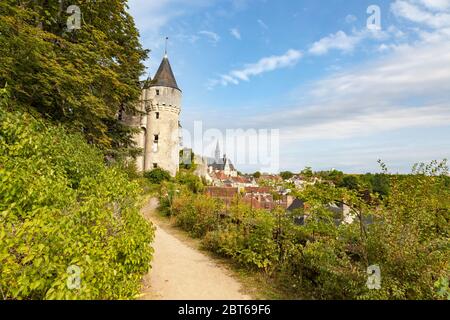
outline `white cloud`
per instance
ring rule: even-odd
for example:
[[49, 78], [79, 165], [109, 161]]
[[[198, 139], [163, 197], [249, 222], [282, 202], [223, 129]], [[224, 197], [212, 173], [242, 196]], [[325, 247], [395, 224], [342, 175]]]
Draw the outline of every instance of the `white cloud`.
[[347, 117], [338, 118], [332, 121], [313, 124], [308, 126], [287, 129], [284, 133], [284, 137], [297, 140], [326, 139], [339, 139], [363, 136], [372, 134], [376, 134], [381, 132], [413, 127], [420, 128], [439, 126], [447, 126], [450, 122], [450, 108], [446, 105], [428, 105], [423, 107], [413, 108], [408, 108], [392, 106], [392, 110], [380, 110], [378, 113], [375, 109], [370, 113], [365, 113], [360, 115], [356, 113]]
[[[413, 2], [405, 0], [397, 0], [390, 6], [394, 14], [409, 21], [425, 25], [429, 27], [437, 29], [446, 27], [450, 27], [450, 13], [442, 11], [436, 12], [431, 12], [416, 5]], [[443, 2], [426, 0], [421, 0], [422, 3], [427, 4], [428, 7], [441, 8], [445, 8], [444, 4], [448, 1]]]
[[241, 40], [241, 36], [240, 31], [236, 28], [232, 28], [230, 31], [231, 35], [236, 38], [236, 39]]
[[211, 31], [203, 30], [201, 31], [199, 31], [198, 34], [205, 36], [211, 41], [211, 43], [215, 44], [219, 42], [220, 40], [220, 36], [216, 33]]
[[450, 65], [450, 42], [423, 42], [412, 45], [392, 47], [392, 53], [375, 63], [363, 65], [355, 69], [335, 74], [312, 84], [309, 89], [304, 87], [299, 90], [305, 99], [298, 107], [278, 109], [276, 113], [259, 116], [251, 121], [257, 121], [259, 127], [273, 127], [286, 128], [281, 132], [285, 140], [291, 138], [300, 140], [319, 139], [330, 139], [356, 137], [404, 128], [446, 126], [450, 123], [450, 67], [442, 67]]
[[421, 3], [425, 6], [431, 9], [440, 11], [443, 10], [449, 10], [450, 8], [450, 0], [420, 0]]
[[340, 50], [345, 52], [349, 52], [353, 51], [354, 47], [361, 41], [361, 37], [348, 35], [344, 31], [339, 31], [336, 33], [323, 38], [316, 42], [310, 47], [309, 52], [315, 55], [322, 55], [328, 53], [329, 50], [335, 49]]
[[302, 56], [302, 52], [297, 50], [291, 49], [284, 54], [279, 56], [274, 56], [266, 57], [261, 59], [257, 62], [252, 64], [247, 64], [241, 69], [232, 70], [227, 75], [221, 75], [220, 80], [214, 80], [210, 82], [210, 87], [214, 86], [218, 84], [226, 85], [230, 84], [239, 84], [240, 81], [249, 81], [250, 77], [282, 68], [293, 66], [300, 60]]

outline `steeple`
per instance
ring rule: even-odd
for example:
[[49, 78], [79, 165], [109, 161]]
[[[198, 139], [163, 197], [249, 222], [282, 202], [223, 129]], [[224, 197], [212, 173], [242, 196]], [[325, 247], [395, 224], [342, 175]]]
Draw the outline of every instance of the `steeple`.
[[220, 158], [221, 154], [219, 145], [219, 141], [217, 139], [217, 143], [215, 151], [215, 161], [216, 163], [220, 163]]

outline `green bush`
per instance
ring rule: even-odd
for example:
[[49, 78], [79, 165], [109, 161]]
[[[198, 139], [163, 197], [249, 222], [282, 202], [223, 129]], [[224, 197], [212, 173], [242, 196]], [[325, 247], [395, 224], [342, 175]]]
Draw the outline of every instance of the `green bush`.
[[[96, 148], [87, 144], [81, 135], [67, 133], [62, 127], [49, 125], [27, 114], [9, 113], [0, 108], [0, 294], [2, 299], [130, 299], [138, 295], [142, 275], [147, 272], [152, 255], [150, 244], [153, 238], [153, 229], [139, 213], [139, 189], [137, 184], [131, 181], [119, 167], [106, 167], [103, 163], [103, 156]], [[80, 267], [80, 288], [69, 289], [67, 282], [72, 275], [68, 273], [70, 265]]]
[[219, 217], [219, 213], [223, 207], [220, 201], [211, 198], [205, 195], [199, 194], [193, 194], [186, 186], [169, 183], [162, 186], [160, 205], [160, 210], [164, 214], [173, 218], [176, 224], [185, 230], [195, 237], [202, 238], [207, 232], [216, 228]]
[[204, 188], [204, 186], [201, 178], [194, 174], [192, 171], [181, 169], [177, 174], [175, 179], [177, 183], [187, 186], [190, 190], [191, 192], [195, 193], [199, 193], [203, 192]]
[[144, 172], [144, 177], [149, 180], [150, 183], [155, 184], [160, 184], [164, 181], [169, 181], [171, 180], [171, 176], [169, 172], [161, 168], [156, 168], [152, 170]]

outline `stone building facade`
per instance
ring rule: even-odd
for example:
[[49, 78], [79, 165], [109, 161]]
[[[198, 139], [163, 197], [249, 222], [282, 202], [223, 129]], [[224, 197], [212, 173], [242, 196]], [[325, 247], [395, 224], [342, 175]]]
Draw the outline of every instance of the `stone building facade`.
[[140, 132], [134, 136], [136, 146], [143, 150], [143, 154], [137, 157], [136, 162], [138, 171], [148, 171], [158, 167], [168, 171], [173, 176], [175, 176], [179, 168], [180, 134], [180, 125], [179, 118], [181, 110], [182, 93], [177, 84], [167, 55], [165, 55], [157, 71], [153, 80], [149, 79], [144, 82], [138, 108], [140, 114], [130, 117], [129, 121], [131, 125], [140, 129]]

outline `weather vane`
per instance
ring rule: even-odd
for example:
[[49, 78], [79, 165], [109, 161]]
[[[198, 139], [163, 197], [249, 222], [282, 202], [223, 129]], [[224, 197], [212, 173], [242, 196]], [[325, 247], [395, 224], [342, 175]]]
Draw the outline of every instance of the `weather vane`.
[[166, 59], [168, 55], [167, 53], [168, 39], [169, 39], [166, 35], [165, 42], [165, 55]]

